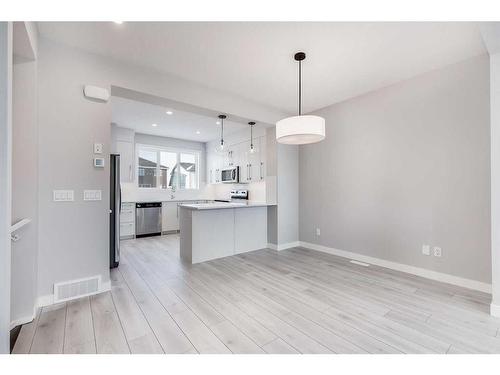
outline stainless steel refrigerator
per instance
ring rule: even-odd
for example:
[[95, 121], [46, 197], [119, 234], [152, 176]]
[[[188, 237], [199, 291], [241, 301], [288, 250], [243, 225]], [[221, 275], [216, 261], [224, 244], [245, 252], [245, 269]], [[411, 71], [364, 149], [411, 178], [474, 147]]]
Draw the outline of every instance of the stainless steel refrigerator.
[[120, 255], [120, 222], [121, 200], [120, 177], [120, 155], [116, 154], [111, 154], [110, 157], [110, 268], [114, 268], [119, 265]]

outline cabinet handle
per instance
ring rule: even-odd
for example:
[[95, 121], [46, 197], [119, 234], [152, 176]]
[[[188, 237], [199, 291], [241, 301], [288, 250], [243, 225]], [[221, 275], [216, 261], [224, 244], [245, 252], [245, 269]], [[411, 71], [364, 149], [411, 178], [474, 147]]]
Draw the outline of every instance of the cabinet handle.
[[261, 162], [260, 165], [260, 178], [262, 181], [263, 177], [263, 162]]
[[129, 180], [132, 181], [132, 165], [129, 165]]

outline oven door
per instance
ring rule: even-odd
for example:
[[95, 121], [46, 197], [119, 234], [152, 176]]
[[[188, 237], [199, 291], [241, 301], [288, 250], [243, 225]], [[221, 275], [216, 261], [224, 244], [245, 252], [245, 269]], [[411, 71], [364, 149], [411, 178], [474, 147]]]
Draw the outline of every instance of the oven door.
[[227, 183], [237, 183], [239, 178], [238, 167], [234, 167], [236, 168], [223, 169], [221, 172], [221, 181]]

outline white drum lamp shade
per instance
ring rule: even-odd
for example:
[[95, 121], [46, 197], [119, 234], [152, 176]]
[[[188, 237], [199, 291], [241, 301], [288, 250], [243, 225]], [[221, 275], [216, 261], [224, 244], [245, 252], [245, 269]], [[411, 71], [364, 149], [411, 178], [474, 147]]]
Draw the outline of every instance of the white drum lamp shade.
[[295, 116], [286, 118], [277, 122], [276, 125], [276, 138], [279, 143], [292, 145], [297, 144], [306, 144], [315, 143], [321, 141], [325, 138], [325, 119], [321, 117], [312, 115], [304, 115], [300, 116]]

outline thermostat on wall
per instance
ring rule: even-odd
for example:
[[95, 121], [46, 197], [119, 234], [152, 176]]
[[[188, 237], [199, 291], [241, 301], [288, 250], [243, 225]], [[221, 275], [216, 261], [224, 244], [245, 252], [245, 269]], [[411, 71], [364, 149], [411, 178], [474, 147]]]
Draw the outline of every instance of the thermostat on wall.
[[105, 162], [104, 163], [104, 158], [94, 158], [94, 167], [99, 168], [104, 168]]

